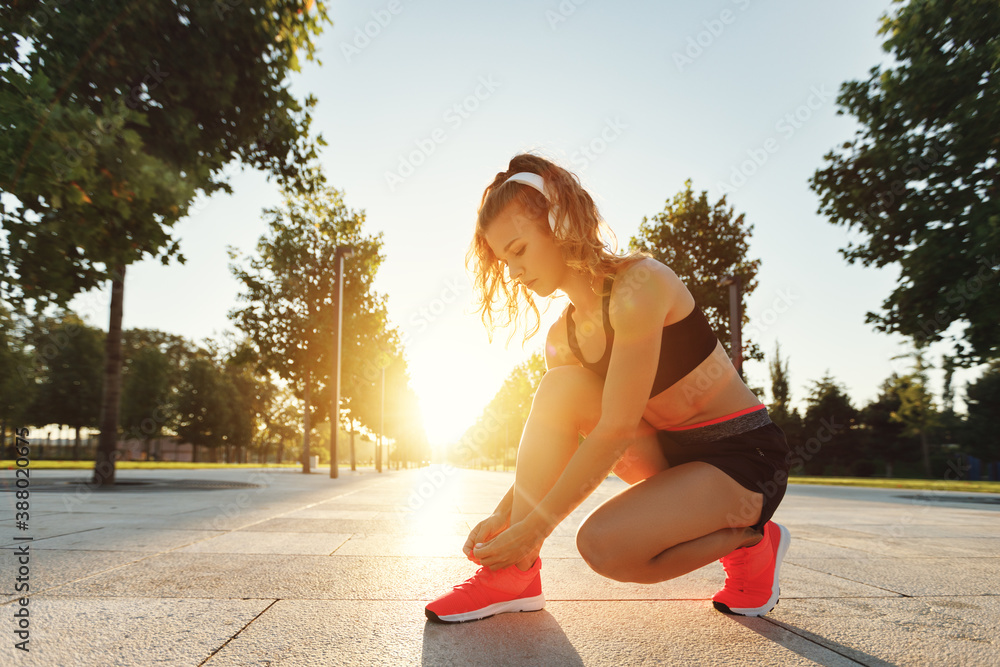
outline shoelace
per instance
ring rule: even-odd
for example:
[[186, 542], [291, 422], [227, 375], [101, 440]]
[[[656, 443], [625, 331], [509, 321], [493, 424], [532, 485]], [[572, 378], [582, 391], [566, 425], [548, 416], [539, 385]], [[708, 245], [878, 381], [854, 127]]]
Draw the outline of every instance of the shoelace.
[[479, 585], [478, 580], [482, 575], [486, 574], [487, 575], [492, 573], [485, 567], [480, 567], [475, 573], [475, 574], [460, 584], [453, 586], [454, 590], [459, 590], [465, 587], [473, 588]]
[[746, 582], [744, 577], [746, 572], [747, 557], [747, 549], [741, 548], [721, 559], [720, 560], [727, 575], [724, 588], [729, 589], [734, 589], [744, 593], [746, 587]]

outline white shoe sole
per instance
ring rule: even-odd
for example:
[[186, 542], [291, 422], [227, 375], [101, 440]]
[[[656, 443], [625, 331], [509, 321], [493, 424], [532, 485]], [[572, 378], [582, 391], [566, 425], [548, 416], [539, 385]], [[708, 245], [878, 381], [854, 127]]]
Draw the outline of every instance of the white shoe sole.
[[761, 616], [771, 611], [777, 603], [780, 596], [779, 574], [782, 561], [789, 547], [791, 539], [790, 534], [787, 528], [780, 524], [774, 523], [779, 529], [779, 544], [776, 556], [776, 560], [772, 585], [772, 595], [764, 605], [756, 608], [730, 608], [731, 613], [747, 616]]
[[[523, 612], [538, 611], [544, 608], [545, 604], [544, 594], [537, 596], [496, 603], [473, 611], [443, 616], [434, 615], [434, 619], [447, 623], [455, 623], [483, 619], [500, 613], [513, 612]], [[434, 614], [428, 610], [427, 615]]]

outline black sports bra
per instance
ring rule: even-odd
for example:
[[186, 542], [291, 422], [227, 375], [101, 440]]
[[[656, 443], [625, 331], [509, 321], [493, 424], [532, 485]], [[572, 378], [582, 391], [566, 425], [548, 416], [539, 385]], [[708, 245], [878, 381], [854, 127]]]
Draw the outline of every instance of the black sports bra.
[[[662, 328], [661, 344], [657, 370], [651, 391], [651, 397], [665, 390], [692, 371], [715, 350], [718, 340], [697, 302], [692, 311], [682, 320]], [[575, 325], [571, 316], [575, 309], [571, 303], [566, 310], [568, 343], [574, 355], [583, 366], [603, 377], [607, 376], [614, 336], [614, 331], [610, 322], [609, 312], [610, 294], [614, 276], [608, 275], [605, 280], [605, 294], [602, 305], [603, 321], [606, 337], [605, 351], [601, 359], [593, 364], [584, 359], [576, 339]]]

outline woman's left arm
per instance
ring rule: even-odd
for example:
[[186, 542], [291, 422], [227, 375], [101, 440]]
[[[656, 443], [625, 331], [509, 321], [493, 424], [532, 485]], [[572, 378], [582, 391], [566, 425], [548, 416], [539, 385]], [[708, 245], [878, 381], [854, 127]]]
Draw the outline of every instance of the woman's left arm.
[[[602, 397], [602, 414], [598, 423], [571, 458], [555, 485], [526, 517], [474, 551], [482, 563], [494, 570], [519, 561], [536, 548], [566, 516], [576, 509], [603, 481], [633, 442], [644, 411], [656, 374], [663, 323], [672, 300], [670, 278], [659, 271], [648, 269], [632, 274], [632, 281], [626, 271], [624, 283], [616, 286], [611, 305], [612, 321], [616, 335]], [[644, 277], [641, 281], [634, 280], [636, 274]]]

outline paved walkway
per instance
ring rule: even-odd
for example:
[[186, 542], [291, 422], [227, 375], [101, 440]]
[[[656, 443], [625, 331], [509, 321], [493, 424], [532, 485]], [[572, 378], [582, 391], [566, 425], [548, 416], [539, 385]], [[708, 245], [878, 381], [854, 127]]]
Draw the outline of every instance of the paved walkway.
[[[709, 599], [725, 578], [718, 562], [676, 580], [654, 585], [623, 584], [599, 577], [588, 569], [574, 547], [574, 529], [590, 509], [625, 486], [611, 478], [548, 540], [542, 553], [546, 610], [451, 626], [426, 623], [422, 606], [476, 569], [459, 551], [471, 525], [490, 511], [514, 478], [510, 473], [429, 469], [383, 473], [344, 471], [337, 481], [326, 474], [268, 470], [120, 471], [117, 489], [91, 492], [76, 482], [87, 476], [79, 471], [34, 471], [28, 531], [15, 530], [13, 471], [3, 471], [0, 568], [2, 665], [233, 665], [735, 665], [996, 665], [1000, 618], [1000, 496], [979, 496], [976, 504], [957, 494], [799, 486], [791, 489], [775, 518], [789, 526], [794, 539], [783, 570], [781, 604], [764, 619], [733, 618], [714, 612]], [[16, 650], [16, 536], [30, 536], [29, 653]]]

